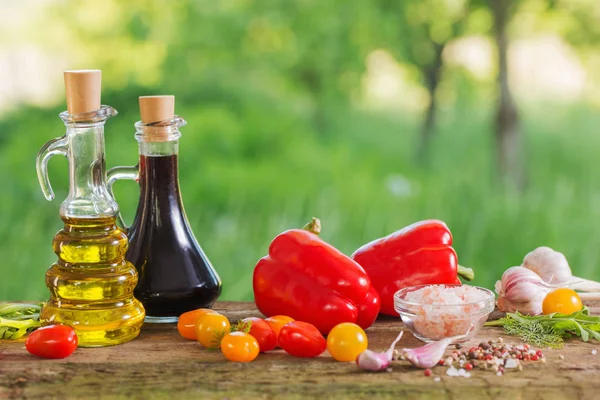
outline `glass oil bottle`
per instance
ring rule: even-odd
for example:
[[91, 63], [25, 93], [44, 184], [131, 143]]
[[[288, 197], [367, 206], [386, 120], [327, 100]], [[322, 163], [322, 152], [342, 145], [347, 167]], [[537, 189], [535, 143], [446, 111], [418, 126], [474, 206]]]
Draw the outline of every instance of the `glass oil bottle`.
[[[146, 322], [175, 322], [182, 313], [199, 308], [211, 307], [221, 293], [221, 280], [193, 235], [183, 206], [178, 178], [178, 152], [180, 133], [179, 128], [187, 123], [181, 118], [174, 115], [174, 96], [144, 96], [140, 98], [141, 120], [135, 124], [136, 132], [135, 136], [139, 143], [139, 163], [137, 167], [115, 167], [108, 173], [116, 179], [130, 179], [139, 181], [140, 197], [134, 222], [128, 230], [130, 245], [126, 258], [134, 264], [140, 277], [134, 293], [146, 308]], [[109, 180], [110, 188], [115, 180]]]
[[135, 269], [125, 258], [128, 246], [127, 236], [116, 224], [118, 205], [108, 191], [104, 152], [104, 125], [107, 119], [118, 113], [112, 107], [100, 105], [101, 72], [97, 70], [64, 71], [68, 111], [61, 113], [60, 117], [66, 125], [66, 135], [48, 142], [40, 151], [36, 161], [38, 176], [43, 193], [48, 200], [53, 200], [54, 196], [47, 173], [47, 163], [53, 155], [63, 155], [69, 160], [70, 193], [60, 206], [60, 215], [65, 227], [57, 233], [53, 241], [53, 249], [59, 260], [46, 271], [46, 284], [50, 292], [50, 299], [43, 307], [40, 316], [43, 324], [67, 324], [76, 330], [80, 347], [92, 347], [114, 345], [129, 341], [138, 335], [145, 316], [143, 305], [132, 296], [139, 277]]

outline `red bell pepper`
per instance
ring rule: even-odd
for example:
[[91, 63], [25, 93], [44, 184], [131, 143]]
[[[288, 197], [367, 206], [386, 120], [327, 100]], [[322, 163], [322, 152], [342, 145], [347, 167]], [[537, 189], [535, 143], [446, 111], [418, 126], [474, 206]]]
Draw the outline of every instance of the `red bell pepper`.
[[[293, 229], [279, 234], [270, 245], [268, 255], [259, 260], [254, 270], [253, 285], [255, 302], [259, 311], [268, 317], [275, 315], [287, 315], [297, 320], [311, 323], [325, 335], [336, 325], [343, 322], [353, 322], [365, 329], [373, 323], [379, 313], [380, 303], [379, 296], [371, 286], [369, 277], [360, 265], [309, 230]], [[317, 234], [319, 230], [318, 220], [314, 219], [305, 229], [316, 229]]]
[[458, 274], [470, 281], [473, 277], [473, 273], [471, 269], [459, 266], [456, 253], [452, 247], [452, 234], [444, 222], [436, 220], [425, 220], [406, 227], [388, 236], [373, 241], [361, 247], [351, 257], [362, 266], [369, 276], [373, 286], [381, 298], [381, 313], [394, 316], [398, 315], [394, 308], [393, 296], [396, 291], [409, 286], [427, 284], [460, 284]]

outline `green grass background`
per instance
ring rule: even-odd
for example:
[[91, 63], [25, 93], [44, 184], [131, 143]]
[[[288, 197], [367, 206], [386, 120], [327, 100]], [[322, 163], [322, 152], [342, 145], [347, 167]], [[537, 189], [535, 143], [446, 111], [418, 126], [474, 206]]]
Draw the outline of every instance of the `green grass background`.
[[[178, 113], [189, 121], [182, 131], [180, 154], [181, 187], [186, 210], [196, 236], [224, 282], [222, 300], [252, 300], [252, 267], [266, 252], [272, 237], [286, 229], [301, 226], [313, 216], [322, 218], [323, 238], [348, 254], [366, 242], [425, 218], [443, 219], [451, 229], [460, 262], [476, 270], [475, 284], [491, 288], [506, 268], [519, 264], [526, 253], [545, 244], [565, 253], [575, 273], [594, 279], [599, 279], [600, 209], [599, 114], [585, 105], [566, 107], [549, 104], [521, 107], [528, 185], [522, 193], [500, 187], [495, 180], [494, 166], [493, 116], [491, 107], [464, 105], [440, 113], [429, 165], [415, 164], [414, 152], [420, 120], [420, 116], [383, 114], [350, 108], [330, 109], [327, 135], [315, 131], [309, 117], [290, 105], [254, 94], [238, 94], [240, 102], [208, 99], [178, 104]], [[62, 224], [57, 211], [68, 190], [67, 162], [58, 156], [50, 162], [50, 176], [58, 199], [48, 203], [43, 197], [36, 178], [34, 159], [39, 148], [50, 138], [64, 134], [64, 127], [56, 114], [62, 110], [25, 107], [0, 118], [0, 300], [45, 299], [44, 272], [56, 258], [51, 248], [51, 240]], [[138, 119], [135, 92], [106, 92], [103, 101], [116, 107], [122, 113], [106, 124], [107, 167], [137, 163], [137, 143], [133, 137], [133, 123]], [[132, 221], [137, 203], [138, 185], [128, 181], [116, 184], [116, 195], [127, 221]], [[390, 185], [400, 188], [400, 194], [390, 190]]]

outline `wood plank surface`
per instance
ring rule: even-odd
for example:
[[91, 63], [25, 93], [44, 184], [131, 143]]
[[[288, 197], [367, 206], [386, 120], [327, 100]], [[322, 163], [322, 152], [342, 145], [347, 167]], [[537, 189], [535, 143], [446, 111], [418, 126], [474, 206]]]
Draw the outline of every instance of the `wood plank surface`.
[[[183, 399], [187, 398], [210, 399], [349, 399], [546, 399], [600, 399], [600, 354], [594, 356], [591, 351], [599, 348], [598, 342], [583, 343], [577, 340], [570, 341], [560, 350], [544, 350], [548, 361], [524, 363], [524, 371], [509, 370], [504, 376], [497, 376], [491, 371], [474, 369], [471, 378], [445, 376], [446, 367], [433, 368], [433, 377], [424, 377], [423, 372], [402, 361], [394, 361], [392, 372], [370, 373], [360, 370], [352, 363], [335, 362], [327, 353], [313, 359], [294, 358], [279, 350], [260, 355], [254, 362], [245, 364], [229, 362], [219, 353], [205, 350], [198, 343], [180, 338], [174, 324], [146, 324], [137, 340], [119, 346], [93, 349], [81, 348], [65, 360], [43, 360], [27, 354], [22, 341], [0, 341], [0, 398], [96, 398]], [[371, 350], [384, 350], [404, 327], [398, 318], [381, 318], [367, 330]], [[249, 316], [261, 316], [252, 303], [232, 303], [222, 302], [214, 307], [233, 321]], [[485, 327], [466, 347], [502, 336], [507, 343], [520, 344], [517, 338], [503, 335], [502, 329]], [[398, 347], [416, 347], [423, 344], [407, 332]], [[594, 313], [600, 313], [600, 307], [594, 307]], [[436, 376], [441, 378], [440, 382], [433, 381]]]

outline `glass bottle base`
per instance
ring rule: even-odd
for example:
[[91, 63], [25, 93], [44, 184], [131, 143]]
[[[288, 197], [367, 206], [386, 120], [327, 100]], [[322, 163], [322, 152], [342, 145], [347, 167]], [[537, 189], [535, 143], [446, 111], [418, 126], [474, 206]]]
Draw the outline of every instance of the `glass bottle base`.
[[140, 302], [135, 300], [117, 305], [99, 304], [91, 304], [84, 308], [80, 305], [71, 307], [63, 301], [57, 302], [51, 300], [42, 307], [40, 318], [43, 325], [62, 324], [72, 326], [77, 334], [79, 347], [100, 347], [116, 345], [130, 341], [139, 335], [145, 316], [144, 309]]
[[179, 319], [178, 317], [162, 317], [146, 316], [144, 320], [145, 323], [177, 323]]

